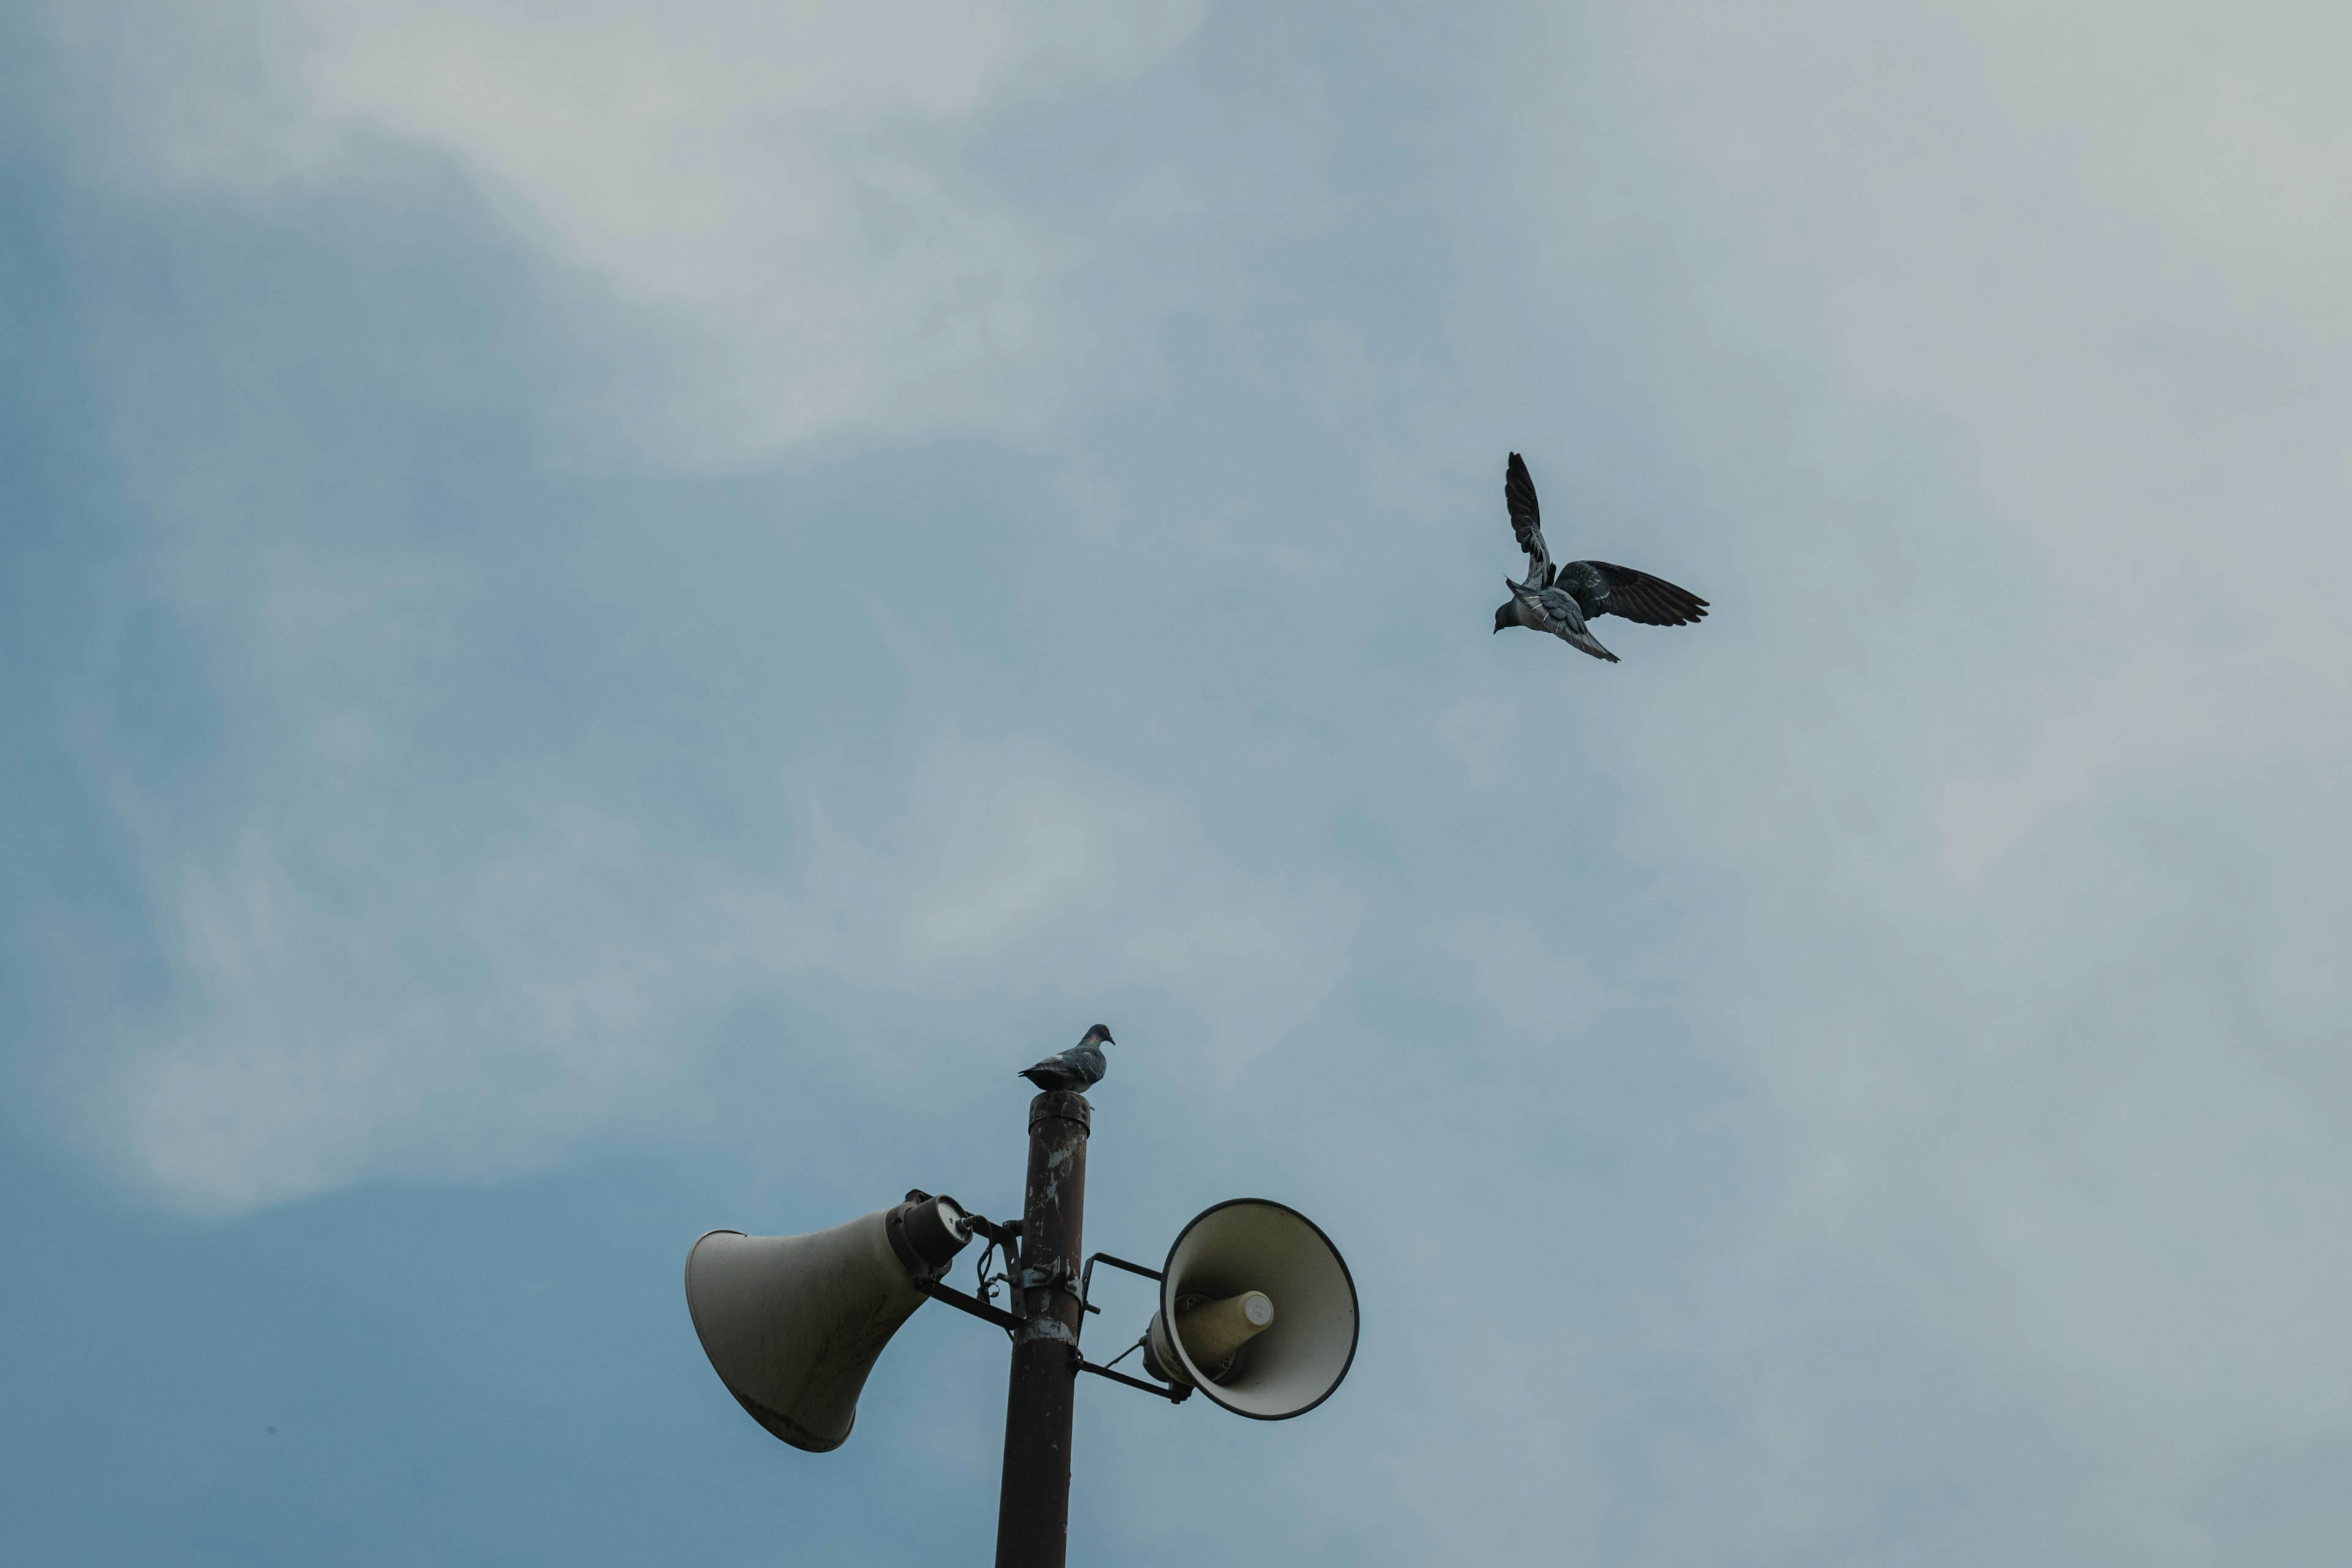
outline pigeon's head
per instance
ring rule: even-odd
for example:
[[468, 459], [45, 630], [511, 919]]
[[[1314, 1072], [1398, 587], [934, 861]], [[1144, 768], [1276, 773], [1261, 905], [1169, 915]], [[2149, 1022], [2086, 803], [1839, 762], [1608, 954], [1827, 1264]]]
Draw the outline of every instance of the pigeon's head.
[[1091, 1026], [1080, 1043], [1081, 1047], [1098, 1046], [1115, 1043], [1107, 1026], [1099, 1024]]
[[1497, 633], [1507, 626], [1517, 624], [1515, 616], [1516, 599], [1506, 602], [1496, 610], [1494, 623], [1494, 632]]

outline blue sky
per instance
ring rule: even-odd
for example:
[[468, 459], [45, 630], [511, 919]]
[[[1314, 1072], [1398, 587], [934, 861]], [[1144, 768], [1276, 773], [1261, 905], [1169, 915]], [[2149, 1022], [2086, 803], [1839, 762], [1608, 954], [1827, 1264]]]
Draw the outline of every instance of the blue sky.
[[[837, 1454], [798, 1455], [746, 1421], [701, 1361], [677, 1282], [699, 1231], [816, 1229], [924, 1185], [996, 1214], [1018, 1203], [1024, 1064], [1103, 1018], [1118, 1035], [1091, 1152], [1090, 1244], [1148, 1257], [1208, 1203], [1257, 1194], [1312, 1214], [1349, 1257], [1366, 1314], [1349, 1383], [1312, 1416], [1269, 1426], [1089, 1386], [1081, 1401], [1074, 1562], [2339, 1563], [2352, 1543], [2346, 764], [2352, 706], [2343, 429], [2352, 371], [2345, 20], [2318, 6], [1725, 5], [1247, 7], [248, 1], [208, 8], [0, 6], [0, 1073], [3, 1541], [24, 1561], [132, 1563], [930, 1561], [992, 1537], [1004, 1364], [995, 1334], [939, 1310], [900, 1332]], [[1715, 602], [1700, 628], [1601, 627], [1622, 665], [1486, 628], [1515, 553], [1498, 496], [1505, 451], [1528, 456], [1556, 551], [1644, 566]]]

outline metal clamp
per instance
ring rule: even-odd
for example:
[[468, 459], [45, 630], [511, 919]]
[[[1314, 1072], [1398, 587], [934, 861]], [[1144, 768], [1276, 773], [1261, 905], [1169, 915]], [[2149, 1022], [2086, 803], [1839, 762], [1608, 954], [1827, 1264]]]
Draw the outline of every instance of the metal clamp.
[[1085, 1310], [1099, 1310], [1087, 1305], [1082, 1286], [1074, 1288], [1071, 1282], [1072, 1269], [1067, 1259], [1057, 1259], [1048, 1268], [1024, 1267], [1016, 1279], [1007, 1279], [1019, 1290], [1040, 1289], [1070, 1294]]

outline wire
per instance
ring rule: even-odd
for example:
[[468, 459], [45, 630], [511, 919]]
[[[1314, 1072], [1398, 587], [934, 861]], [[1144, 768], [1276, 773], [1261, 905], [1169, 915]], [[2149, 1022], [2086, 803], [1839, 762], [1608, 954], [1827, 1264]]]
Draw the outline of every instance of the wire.
[[994, 1290], [988, 1274], [989, 1262], [998, 1249], [998, 1243], [992, 1237], [975, 1261], [976, 1283], [975, 1292], [982, 1302], [992, 1304]]
[[[992, 1237], [975, 1261], [975, 1297], [984, 1304], [993, 1305], [996, 1281], [1002, 1280], [1010, 1288], [1013, 1282], [1009, 1273], [990, 1276], [989, 1264], [1000, 1250], [998, 1242]], [[1010, 1268], [1010, 1254], [1006, 1253], [1006, 1266]], [[1008, 1340], [1013, 1337], [1013, 1331], [1007, 1328]]]

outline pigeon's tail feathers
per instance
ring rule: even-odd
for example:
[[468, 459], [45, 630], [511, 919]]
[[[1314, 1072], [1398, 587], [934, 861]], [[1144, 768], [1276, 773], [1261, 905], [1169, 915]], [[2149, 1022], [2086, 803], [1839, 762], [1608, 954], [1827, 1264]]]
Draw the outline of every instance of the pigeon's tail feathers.
[[1580, 650], [1606, 662], [1621, 662], [1617, 656], [1608, 649], [1588, 632], [1581, 632], [1572, 636], [1563, 635], [1563, 638]]
[[1543, 596], [1541, 606], [1547, 613], [1547, 626], [1562, 639], [1581, 651], [1607, 662], [1619, 662], [1618, 658], [1592, 635], [1570, 596], [1560, 591], [1554, 591]]
[[1590, 655], [1608, 662], [1619, 662], [1616, 657], [1591, 635], [1573, 599], [1562, 589], [1538, 590], [1525, 584], [1510, 584], [1514, 598], [1528, 612], [1530, 622], [1539, 629], [1547, 630]]

